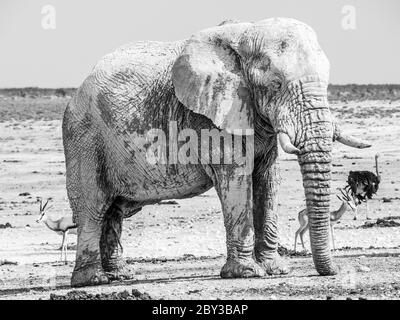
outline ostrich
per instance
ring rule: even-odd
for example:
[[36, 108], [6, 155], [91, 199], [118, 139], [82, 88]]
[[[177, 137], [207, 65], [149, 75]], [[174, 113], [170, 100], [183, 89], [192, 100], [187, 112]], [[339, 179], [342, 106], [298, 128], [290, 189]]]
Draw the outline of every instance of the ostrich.
[[[362, 202], [366, 202], [366, 219], [369, 220], [368, 213], [368, 199], [372, 199], [372, 196], [377, 193], [381, 179], [378, 168], [378, 160], [379, 154], [375, 154], [375, 160], [376, 174], [369, 171], [350, 171], [348, 176], [347, 185], [345, 188], [346, 192], [350, 190], [356, 204], [358, 205]], [[355, 215], [354, 220], [358, 219], [357, 218], [357, 211], [355, 211]]]

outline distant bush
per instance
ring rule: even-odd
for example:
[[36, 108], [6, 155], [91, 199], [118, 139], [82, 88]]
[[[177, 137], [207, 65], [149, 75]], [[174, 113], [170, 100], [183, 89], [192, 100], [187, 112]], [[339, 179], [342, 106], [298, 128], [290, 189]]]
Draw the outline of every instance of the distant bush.
[[66, 95], [66, 90], [62, 88], [59, 88], [55, 90], [55, 95], [61, 97], [65, 97]]
[[74, 95], [76, 88], [59, 88], [55, 89], [51, 88], [26, 87], [24, 88], [8, 88], [0, 89], [0, 95], [10, 97], [41, 97], [50, 96], [65, 97], [69, 96], [70, 97]]
[[[391, 84], [375, 85], [370, 84], [366, 85], [351, 84], [341, 85], [330, 84], [328, 87], [328, 100], [333, 101], [342, 101], [344, 102], [349, 101], [380, 100], [400, 100], [400, 85]], [[49, 96], [66, 97], [72, 97], [76, 91], [76, 88], [59, 88], [55, 89], [49, 88], [27, 87], [25, 88], [12, 88], [0, 89], [0, 96], [17, 97], [34, 97], [32, 98]]]
[[370, 84], [366, 85], [349, 84], [345, 85], [336, 85], [330, 84], [328, 87], [328, 100], [333, 101], [354, 101], [377, 100], [400, 100], [400, 85], [388, 84], [378, 85], [374, 85]]

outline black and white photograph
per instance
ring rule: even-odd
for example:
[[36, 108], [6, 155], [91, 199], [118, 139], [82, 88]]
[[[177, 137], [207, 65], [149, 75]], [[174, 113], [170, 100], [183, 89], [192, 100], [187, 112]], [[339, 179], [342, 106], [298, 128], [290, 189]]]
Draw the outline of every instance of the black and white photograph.
[[247, 316], [251, 311], [250, 301], [295, 300], [400, 300], [400, 2], [396, 0], [244, 0], [146, 0], [82, 0], [0, 0], [0, 300], [127, 300], [146, 301], [148, 316], [172, 315], [177, 318], [202, 315]]

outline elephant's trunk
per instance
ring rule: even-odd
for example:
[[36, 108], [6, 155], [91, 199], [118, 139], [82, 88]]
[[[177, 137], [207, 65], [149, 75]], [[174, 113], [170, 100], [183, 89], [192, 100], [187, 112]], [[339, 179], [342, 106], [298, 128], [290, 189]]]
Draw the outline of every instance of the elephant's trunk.
[[326, 86], [317, 81], [294, 83], [289, 87], [290, 104], [297, 113], [293, 118], [286, 113], [279, 117], [279, 141], [283, 150], [287, 152], [295, 148], [300, 152], [288, 152], [298, 154], [298, 159], [302, 174], [309, 220], [311, 246], [315, 267], [320, 275], [329, 275], [335, 273], [329, 248], [330, 206], [331, 156], [334, 133], [333, 119], [328, 106], [326, 91]]
[[298, 157], [302, 175], [308, 213], [309, 217], [310, 235], [310, 240], [313, 258], [315, 266], [319, 274], [324, 275], [330, 275], [335, 273], [331, 257], [329, 243], [330, 209], [330, 193], [332, 149], [333, 137], [332, 115], [329, 109], [326, 96], [321, 99], [313, 100], [308, 100], [303, 106], [303, 112], [300, 119], [301, 124], [299, 128], [297, 136], [300, 136], [298, 146], [301, 151]]
[[[315, 266], [319, 274], [324, 275], [330, 275], [335, 273], [331, 257], [329, 244], [330, 206], [331, 152], [319, 151], [310, 153], [303, 154], [299, 157], [299, 161], [303, 178], [303, 184], [305, 192], [307, 209], [308, 211], [310, 231], [310, 239], [313, 258]], [[328, 144], [328, 138], [321, 143]]]

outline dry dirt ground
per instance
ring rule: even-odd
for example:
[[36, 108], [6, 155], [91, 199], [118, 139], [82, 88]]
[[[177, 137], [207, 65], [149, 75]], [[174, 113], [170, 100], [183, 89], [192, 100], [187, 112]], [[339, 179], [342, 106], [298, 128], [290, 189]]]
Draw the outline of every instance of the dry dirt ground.
[[[289, 275], [254, 279], [224, 280], [218, 277], [226, 252], [222, 212], [214, 189], [200, 196], [165, 204], [150, 206], [124, 222], [123, 240], [124, 253], [135, 276], [133, 280], [84, 289], [89, 293], [109, 293], [135, 289], [149, 294], [152, 298], [175, 299], [347, 299], [396, 299], [400, 298], [400, 227], [383, 227], [376, 225], [365, 229], [365, 205], [360, 207], [358, 220], [353, 220], [353, 213], [346, 213], [335, 229], [336, 250], [333, 254], [342, 271], [338, 275], [330, 277], [318, 277], [309, 253], [287, 256], [293, 270]], [[0, 101], [0, 299], [49, 299], [51, 293], [64, 294], [72, 290], [68, 285], [73, 268], [75, 235], [70, 237], [69, 263], [59, 263], [61, 237], [37, 222], [39, 207], [35, 197], [52, 198], [50, 214], [55, 217], [71, 214], [66, 196], [64, 159], [61, 136], [61, 114], [67, 99], [59, 98], [51, 99], [5, 98]], [[332, 109], [348, 132], [373, 142], [373, 148], [358, 151], [335, 143], [333, 167], [332, 207], [339, 207], [339, 201], [335, 196], [337, 187], [344, 187], [349, 170], [373, 170], [373, 157], [376, 152], [380, 153], [382, 182], [378, 193], [370, 203], [370, 223], [386, 217], [399, 223], [400, 183], [400, 101], [364, 101], [332, 104]], [[295, 159], [280, 152], [281, 184], [279, 195], [279, 219], [280, 243], [284, 248], [293, 249], [294, 234], [298, 226], [297, 214], [305, 205], [300, 173]], [[33, 106], [40, 107], [40, 113], [32, 112]]]

